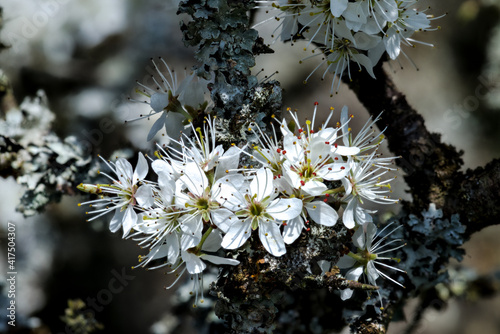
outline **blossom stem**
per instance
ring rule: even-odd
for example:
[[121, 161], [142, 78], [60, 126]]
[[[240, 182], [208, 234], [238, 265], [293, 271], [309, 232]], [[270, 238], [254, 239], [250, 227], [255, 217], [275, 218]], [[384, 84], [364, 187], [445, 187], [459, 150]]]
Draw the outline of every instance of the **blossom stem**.
[[366, 258], [365, 260], [363, 257], [358, 254], [352, 253], [354, 252], [348, 252], [350, 253], [346, 254], [355, 260], [360, 263], [362, 263], [366, 262]]
[[199, 254], [204, 243], [208, 237], [211, 233], [213, 229], [213, 228], [211, 225], [208, 230], [204, 233], [199, 244], [195, 247], [193, 253], [195, 254]]
[[326, 194], [333, 194], [338, 193], [345, 192], [345, 188], [342, 186], [334, 189], [329, 189], [324, 192]]

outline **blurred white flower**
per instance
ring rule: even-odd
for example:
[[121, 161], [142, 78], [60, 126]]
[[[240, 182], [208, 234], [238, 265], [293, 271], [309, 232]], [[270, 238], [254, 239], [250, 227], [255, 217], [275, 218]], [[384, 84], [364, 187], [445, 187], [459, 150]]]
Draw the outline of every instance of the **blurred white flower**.
[[[401, 44], [413, 46], [417, 43], [432, 46], [432, 44], [423, 42], [413, 39], [414, 32], [436, 30], [429, 25], [434, 18], [423, 11], [419, 11], [414, 8], [418, 1], [414, 0], [405, 1], [393, 0], [372, 1], [360, 0], [323, 0], [317, 1], [303, 0], [301, 1], [259, 1], [257, 7], [265, 9], [272, 13], [274, 17], [260, 22], [257, 26], [274, 19], [280, 22], [276, 29], [282, 28], [282, 40], [288, 40], [299, 37], [305, 38], [308, 42], [304, 50], [312, 43], [318, 47], [319, 52], [313, 51], [313, 55], [302, 60], [308, 59], [320, 55], [324, 55], [322, 61], [305, 80], [306, 83], [313, 73], [323, 65], [327, 65], [322, 78], [329, 72], [334, 74], [331, 87], [331, 92], [339, 90], [340, 81], [345, 74], [350, 80], [351, 66], [355, 65], [355, 70], [365, 70], [374, 78], [373, 68], [378, 62], [386, 51], [390, 59], [396, 59], [401, 52], [408, 58], [401, 49]], [[338, 84], [335, 85], [335, 76], [338, 76]]]
[[129, 98], [130, 101], [148, 104], [152, 108], [151, 112], [146, 115], [142, 115], [138, 118], [129, 121], [133, 121], [145, 118], [149, 118], [154, 115], [161, 113], [160, 117], [156, 120], [147, 136], [148, 141], [152, 139], [162, 128], [165, 128], [167, 136], [177, 138], [185, 127], [192, 118], [195, 110], [200, 109], [204, 110], [208, 104], [205, 100], [205, 95], [208, 91], [206, 86], [208, 82], [197, 77], [194, 72], [188, 75], [180, 83], [177, 77], [177, 73], [170, 68], [164, 59], [160, 57], [158, 65], [152, 58], [151, 60], [157, 73], [157, 78], [153, 75], [150, 77], [156, 87], [151, 87], [138, 81], [137, 83], [142, 89], [136, 91], [148, 100], [141, 100]]

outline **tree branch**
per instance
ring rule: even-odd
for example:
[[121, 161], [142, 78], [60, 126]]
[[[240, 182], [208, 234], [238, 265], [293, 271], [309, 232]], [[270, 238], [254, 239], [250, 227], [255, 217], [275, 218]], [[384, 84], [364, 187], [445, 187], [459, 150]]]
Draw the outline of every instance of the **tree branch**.
[[399, 92], [392, 80], [379, 64], [374, 69], [376, 80], [370, 77], [366, 71], [352, 74], [353, 81], [347, 82], [372, 116], [384, 111], [383, 118], [377, 122], [380, 129], [387, 128], [384, 134], [388, 137], [389, 149], [395, 154], [402, 157], [395, 162], [406, 172], [405, 178], [413, 198], [413, 203], [405, 203], [409, 212], [418, 213], [427, 208], [430, 203], [435, 203], [438, 208], [442, 208], [445, 216], [449, 216], [458, 213], [463, 224], [467, 226], [466, 233], [467, 237], [485, 227], [496, 224], [500, 221], [500, 210], [497, 204], [500, 191], [500, 160], [494, 160], [484, 167], [473, 170], [469, 170], [465, 173], [459, 171], [464, 162], [461, 157], [462, 153], [452, 146], [442, 142], [439, 134], [429, 132], [421, 115], [409, 105], [403, 93]]

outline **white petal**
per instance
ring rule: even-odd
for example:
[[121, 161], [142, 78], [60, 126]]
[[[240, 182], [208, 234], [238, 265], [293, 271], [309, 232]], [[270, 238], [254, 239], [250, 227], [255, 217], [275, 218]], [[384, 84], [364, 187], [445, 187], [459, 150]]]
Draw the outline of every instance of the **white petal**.
[[284, 173], [286, 174], [280, 175], [282, 176], [275, 180], [275, 183], [278, 188], [278, 190], [285, 193], [292, 194], [294, 190], [292, 181], [291, 181], [288, 173]]
[[239, 247], [245, 243], [251, 234], [251, 220], [247, 219], [246, 221], [239, 220], [232, 224], [228, 231], [224, 237], [222, 243], [222, 247], [228, 249], [235, 249]]
[[278, 225], [271, 221], [272, 222], [264, 222], [259, 224], [259, 235], [261, 242], [266, 250], [272, 255], [277, 257], [281, 256], [286, 253], [286, 249], [285, 244], [283, 238], [280, 233], [280, 230]]
[[218, 230], [212, 230], [212, 231], [205, 241], [202, 247], [202, 250], [205, 251], [211, 252], [215, 252], [221, 248], [222, 237], [220, 231]]
[[335, 23], [335, 35], [339, 37], [341, 37], [353, 42], [356, 47], [356, 42], [352, 34], [351, 29], [348, 28], [345, 20], [336, 20]]
[[205, 254], [201, 256], [204, 259], [202, 260], [206, 260], [218, 265], [237, 265], [241, 262], [235, 259], [226, 258], [210, 255]]
[[317, 173], [318, 176], [330, 181], [335, 180], [339, 180], [346, 176], [349, 173], [350, 163], [337, 162], [335, 163], [328, 164], [322, 167]]
[[[218, 145], [217, 147], [212, 150], [207, 158], [199, 159], [201, 160], [197, 161], [198, 163], [202, 162], [202, 165], [206, 165], [203, 168], [204, 171], [209, 171], [214, 168], [214, 167], [219, 161], [219, 157], [223, 154], [224, 150], [222, 146], [223, 145]], [[196, 151], [198, 150], [193, 150]]]
[[376, 35], [370, 35], [364, 32], [359, 32], [354, 35], [356, 42], [356, 44], [358, 49], [367, 50], [371, 49], [377, 46], [381, 41], [381, 37], [380, 37]]
[[149, 141], [153, 139], [154, 137], [165, 125], [166, 118], [167, 112], [164, 112], [153, 124], [153, 125], [150, 130], [147, 137], [147, 141]]
[[396, 59], [399, 55], [401, 50], [400, 47], [400, 40], [401, 42], [400, 34], [396, 32], [394, 28], [390, 28], [387, 32], [383, 39], [384, 44], [387, 52], [391, 59]]
[[255, 176], [250, 185], [250, 191], [252, 196], [257, 195], [256, 199], [259, 201], [268, 196], [270, 196], [274, 189], [273, 184], [273, 174], [268, 168], [262, 168], [257, 171]]
[[396, 20], [397, 20], [399, 14], [398, 5], [395, 1], [377, 1], [376, 4], [381, 8], [376, 12], [380, 12], [382, 16], [383, 15], [386, 20], [392, 22]]
[[338, 154], [344, 156], [355, 155], [359, 153], [360, 151], [361, 150], [357, 147], [341, 146], [337, 146], [337, 147], [332, 149], [332, 153]]
[[164, 108], [168, 106], [169, 102], [169, 99], [168, 94], [164, 93], [155, 93], [151, 96], [150, 101], [150, 105], [152, 109], [156, 112], [161, 112]]
[[172, 179], [175, 178], [176, 173], [172, 166], [172, 165], [161, 159], [156, 159], [158, 160], [153, 161], [151, 165], [153, 170], [157, 174], [159, 178], [168, 178]]
[[266, 212], [274, 218], [278, 220], [284, 220], [284, 221], [292, 219], [298, 216], [302, 211], [302, 201], [296, 198], [291, 198], [287, 199], [277, 198], [266, 208]]
[[121, 208], [117, 208], [113, 217], [110, 222], [110, 226], [109, 227], [110, 231], [114, 233], [118, 231], [122, 225], [124, 213], [124, 211], [121, 211]]
[[202, 217], [199, 213], [198, 215], [186, 215], [179, 218], [180, 227], [184, 234], [192, 236], [194, 242], [197, 244], [201, 241], [203, 225], [202, 222]]
[[149, 169], [148, 164], [146, 160], [141, 152], [139, 152], [138, 155], [138, 160], [133, 176], [133, 184], [134, 184], [138, 181], [143, 180], [146, 176], [148, 172]]
[[368, 57], [363, 54], [356, 54], [351, 57], [351, 59], [354, 61], [365, 68], [370, 75], [371, 77], [375, 79], [375, 75], [373, 71], [374, 64], [372, 62], [369, 57]]
[[181, 254], [182, 258], [185, 262], [187, 271], [191, 274], [198, 274], [202, 272], [206, 267], [206, 265], [198, 256], [188, 252], [182, 250]]
[[338, 219], [338, 213], [330, 206], [326, 203], [322, 201], [316, 201], [305, 204], [308, 214], [313, 221], [319, 224], [326, 226], [334, 226]]
[[326, 127], [310, 136], [314, 136], [314, 140], [311, 140], [311, 143], [317, 142], [321, 142], [330, 141], [328, 142], [333, 143], [337, 140], [337, 136], [338, 128]]
[[343, 218], [343, 223], [346, 227], [350, 229], [354, 228], [356, 224], [354, 218], [354, 213], [356, 208], [357, 200], [353, 198], [348, 202], [348, 206], [344, 209]]
[[324, 191], [328, 189], [326, 185], [323, 182], [311, 180], [304, 183], [306, 184], [300, 187], [300, 188], [309, 195], [316, 196], [322, 195]]
[[341, 181], [344, 188], [345, 194], [344, 198], [351, 194], [352, 190], [352, 185], [348, 178], [342, 178]]
[[363, 250], [366, 249], [366, 240], [365, 233], [362, 226], [360, 226], [355, 232], [352, 237], [353, 244], [358, 248], [363, 249]]
[[[368, 10], [368, 4], [365, 0], [364, 2], [350, 3], [349, 2], [347, 10], [343, 13], [343, 17], [345, 18], [347, 25], [351, 30], [358, 31], [363, 24], [367, 22]], [[360, 48], [359, 43], [358, 44], [358, 48]], [[365, 50], [367, 49], [362, 49]]]
[[168, 220], [162, 218], [154, 220], [144, 220], [144, 216], [147, 218], [149, 212], [153, 218], [157, 215], [162, 213], [162, 210], [152, 210], [147, 212], [143, 212], [138, 214], [138, 221], [137, 219], [138, 224], [134, 228], [134, 229], [141, 232], [145, 234], [155, 234], [158, 230], [160, 228], [168, 224]]
[[363, 229], [365, 229], [366, 237], [366, 248], [369, 250], [371, 248], [372, 244], [372, 242], [376, 234], [377, 230], [377, 228], [373, 222], [368, 222], [363, 225]]
[[287, 244], [291, 244], [300, 236], [302, 231], [304, 227], [304, 221], [301, 215], [295, 218], [288, 221], [287, 222], [285, 227], [284, 225], [283, 238], [285, 243]]
[[349, 146], [349, 138], [348, 133], [349, 133], [348, 129], [349, 129], [348, 123], [349, 123], [348, 111], [348, 107], [344, 106], [342, 109], [340, 119], [342, 133], [343, 137], [342, 138], [345, 146]]
[[[325, 143], [331, 141], [332, 143], [337, 139], [324, 139], [316, 136], [317, 139], [311, 142], [309, 146], [308, 153], [308, 158], [311, 159], [311, 164], [314, 165], [320, 164], [325, 158], [329, 156], [330, 150], [330, 145]], [[331, 137], [337, 137], [332, 135]]]
[[299, 176], [296, 172], [291, 170], [291, 166], [287, 163], [289, 161], [285, 161], [284, 165], [283, 163], [283, 168], [284, 174], [289, 182], [291, 184], [292, 188], [299, 189], [301, 186], [300, 180], [301, 182], [301, 180]]
[[[191, 106], [196, 107], [196, 105], [192, 104], [191, 103], [190, 99], [194, 97], [185, 90], [189, 91], [191, 89], [189, 89], [197, 73], [193, 72], [191, 74], [186, 76], [181, 82], [176, 89], [174, 86], [174, 90], [173, 94], [175, 95], [179, 95], [179, 99], [183, 98], [181, 102], [184, 104], [193, 105]], [[187, 99], [184, 99], [184, 97], [187, 93]]]
[[296, 139], [298, 138], [291, 134], [287, 136], [284, 136], [283, 143], [283, 147], [286, 152], [285, 156], [287, 160], [289, 160], [292, 164], [297, 163], [304, 157], [304, 150], [300, 144], [300, 140]]
[[174, 195], [176, 187], [175, 181], [173, 179], [169, 179], [162, 176], [158, 178], [158, 182], [160, 187], [161, 193], [161, 198], [163, 202], [167, 205], [172, 203], [174, 198]]
[[320, 268], [322, 271], [321, 275], [323, 275], [329, 271], [331, 267], [331, 265], [330, 261], [323, 260], [319, 260], [317, 263]]
[[347, 255], [343, 255], [339, 260], [336, 265], [339, 269], [345, 269], [350, 268], [357, 262], [353, 258]]
[[132, 181], [133, 172], [132, 165], [125, 159], [121, 158], [116, 161], [116, 172], [120, 182], [124, 186], [130, 185]]
[[136, 225], [137, 221], [137, 215], [131, 205], [129, 205], [125, 211], [123, 218], [123, 237], [126, 237], [132, 228]]
[[[385, 45], [382, 40], [377, 46], [369, 50], [368, 51], [368, 56], [373, 64], [377, 64], [382, 56], [385, 52]], [[377, 30], [378, 31], [379, 30], [378, 26], [373, 28]]]
[[410, 27], [414, 30], [422, 30], [426, 29], [430, 27], [430, 21], [427, 17], [423, 12], [419, 12], [415, 10], [406, 10], [405, 12], [406, 16], [404, 20], [405, 24], [409, 27]]
[[179, 237], [178, 233], [170, 233], [172, 234], [168, 234], [165, 238], [166, 245], [168, 245], [167, 251], [168, 261], [171, 265], [172, 264], [176, 263], [178, 258], [180, 254], [180, 248]]
[[343, 289], [345, 290], [341, 290], [341, 298], [342, 300], [346, 300], [350, 298], [351, 298], [352, 294], [353, 294], [353, 290], [351, 289]]
[[247, 180], [243, 175], [239, 174], [231, 174], [227, 175], [227, 174], [220, 178], [215, 182], [218, 183], [229, 184], [239, 191], [243, 193], [249, 188], [249, 182], [247, 182]]
[[189, 196], [182, 191], [186, 189], [186, 188], [184, 183], [180, 180], [180, 179], [176, 181], [175, 186], [175, 194], [174, 198], [175, 204], [179, 209], [184, 210], [186, 207], [186, 203], [190, 201], [190, 200]]
[[[346, 276], [346, 279], [354, 281], [358, 280], [363, 271], [363, 267], [358, 267], [348, 272]], [[341, 299], [344, 300], [349, 299], [352, 295], [354, 290], [350, 289], [345, 289], [341, 291]]]
[[168, 247], [170, 247], [166, 244], [163, 244], [153, 247], [147, 256], [148, 260], [148, 262], [151, 260], [156, 259], [160, 259], [168, 256]]
[[281, 34], [281, 41], [285, 41], [290, 40], [291, 36], [292, 36], [296, 33], [298, 29], [298, 24], [294, 23], [294, 19], [289, 16], [285, 16], [283, 20]]
[[184, 126], [183, 123], [186, 119], [187, 118], [183, 115], [177, 112], [169, 112], [167, 115], [165, 122], [165, 126], [167, 137], [169, 137], [173, 138], [177, 140], [181, 137], [181, 133], [184, 131], [185, 135], [186, 134]]
[[234, 187], [230, 184], [222, 183], [218, 183], [213, 187], [220, 190], [219, 194], [215, 198], [217, 202], [232, 211], [237, 211], [241, 209], [246, 202], [240, 191], [239, 191]]
[[376, 281], [379, 276], [377, 269], [375, 267], [375, 263], [374, 265], [373, 261], [369, 261], [367, 265], [367, 272], [368, 280], [372, 285], [376, 285]]
[[153, 206], [154, 202], [153, 191], [152, 187], [149, 185], [141, 185], [137, 190], [135, 194], [135, 198], [139, 206], [143, 208], [148, 208], [152, 206]]
[[238, 168], [240, 152], [240, 149], [234, 146], [232, 146], [219, 158], [218, 163], [216, 170], [216, 174], [215, 178], [218, 179], [226, 175], [226, 171]]
[[355, 212], [355, 221], [360, 225], [364, 225], [369, 222], [373, 222], [373, 219], [370, 213], [375, 213], [376, 211], [377, 210], [373, 211], [367, 210], [358, 205]]
[[338, 17], [342, 15], [347, 8], [348, 4], [348, 0], [331, 0], [330, 3], [330, 10], [332, 15], [336, 17]]
[[196, 77], [196, 73], [194, 71], [193, 74], [189, 76], [181, 83], [177, 92], [179, 92], [179, 101], [184, 104], [189, 106], [196, 107], [204, 102], [204, 93], [208, 91], [207, 87], [208, 81], [197, 78], [197, 80], [193, 80], [194, 77]]
[[209, 186], [208, 180], [204, 172], [197, 163], [193, 162], [186, 164], [185, 170], [185, 174], [179, 178], [186, 186], [190, 192], [198, 196], [201, 196], [206, 188]]
[[183, 234], [181, 235], [180, 246], [181, 250], [184, 251], [190, 248], [197, 246], [200, 241], [200, 239], [199, 239], [194, 236], [190, 234]]
[[232, 224], [232, 223], [237, 221], [239, 220], [236, 215], [232, 212], [226, 209], [222, 208], [219, 209], [211, 210], [211, 213], [212, 223], [218, 227], [222, 232], [226, 233]]
[[358, 281], [359, 277], [362, 275], [363, 271], [363, 267], [361, 266], [360, 266], [349, 271], [346, 275], [346, 279], [349, 280], [354, 281]]

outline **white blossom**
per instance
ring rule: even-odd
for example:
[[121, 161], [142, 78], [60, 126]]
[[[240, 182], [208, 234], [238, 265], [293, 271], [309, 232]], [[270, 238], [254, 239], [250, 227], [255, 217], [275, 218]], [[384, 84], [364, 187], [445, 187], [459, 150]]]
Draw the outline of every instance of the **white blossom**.
[[[331, 87], [331, 92], [339, 90], [340, 81], [344, 74], [350, 79], [352, 66], [357, 70], [366, 70], [371, 76], [375, 77], [372, 69], [378, 63], [385, 51], [393, 61], [402, 53], [408, 58], [401, 49], [401, 45], [413, 46], [417, 43], [433, 47], [432, 44], [416, 40], [412, 37], [416, 32], [435, 30], [431, 25], [431, 21], [441, 17], [434, 17], [416, 9], [417, 0], [402, 1], [396, 0], [379, 0], [375, 1], [357, 0], [286, 1], [259, 1], [258, 8], [264, 8], [274, 14], [274, 18], [280, 22], [276, 29], [282, 28], [282, 40], [288, 40], [297, 36], [303, 37], [308, 41], [304, 51], [313, 43], [318, 46], [318, 50], [312, 50], [313, 56], [303, 58], [303, 60], [322, 54], [322, 61], [305, 80], [306, 83], [313, 73], [322, 66], [327, 65], [322, 78], [329, 72], [334, 74]], [[335, 76], [338, 76], [338, 84], [335, 85]], [[271, 20], [267, 19], [256, 26]]]
[[337, 151], [349, 155], [358, 151], [354, 148], [350, 149], [345, 149], [336, 145], [337, 135], [337, 129], [329, 127], [321, 128], [318, 132], [314, 131], [314, 122], [317, 108], [315, 108], [312, 122], [307, 119], [305, 128], [301, 127], [297, 115], [291, 114], [294, 121], [298, 128], [298, 134], [294, 135], [288, 128], [285, 119], [281, 123], [281, 128], [284, 135], [283, 144], [285, 159], [283, 163], [283, 174], [286, 175], [294, 189], [299, 189], [312, 196], [318, 196], [324, 194], [327, 189], [327, 187], [322, 180], [340, 180], [348, 174], [349, 170], [350, 164], [343, 161]]
[[153, 205], [154, 200], [151, 186], [146, 184], [141, 184], [148, 172], [148, 164], [142, 153], [139, 152], [137, 166], [133, 170], [131, 165], [126, 159], [120, 158], [115, 163], [106, 161], [102, 159], [118, 178], [117, 180], [105, 173], [101, 173], [110, 179], [113, 183], [94, 186], [80, 184], [79, 189], [85, 191], [91, 188], [93, 192], [101, 195], [99, 199], [78, 204], [81, 205], [89, 205], [96, 209], [92, 213], [97, 215], [89, 219], [89, 221], [93, 220], [113, 210], [116, 211], [110, 223], [110, 228], [111, 232], [117, 232], [123, 225], [123, 237], [127, 236], [130, 231], [137, 222], [137, 215], [133, 207], [147, 208]]
[[152, 58], [151, 60], [156, 71], [157, 77], [152, 74], [151, 79], [156, 86], [152, 87], [138, 81], [136, 82], [141, 88], [137, 93], [149, 100], [142, 100], [129, 98], [130, 101], [143, 103], [149, 105], [152, 110], [146, 115], [142, 115], [138, 118], [130, 120], [133, 121], [145, 118], [149, 118], [157, 114], [161, 114], [159, 118], [155, 121], [150, 130], [147, 137], [148, 142], [163, 128], [165, 128], [167, 137], [177, 137], [180, 129], [184, 129], [188, 121], [192, 119], [190, 109], [206, 108], [205, 95], [208, 91], [206, 86], [209, 82], [202, 79], [196, 78], [194, 72], [186, 76], [180, 83], [177, 77], [177, 73], [173, 71], [163, 58], [159, 57], [159, 65]]
[[[349, 254], [342, 257], [337, 264], [340, 269], [353, 268], [344, 276], [347, 280], [358, 281], [361, 275], [365, 275], [369, 284], [376, 285], [376, 280], [381, 276], [389, 280], [398, 285], [403, 287], [402, 284], [391, 278], [376, 266], [392, 269], [401, 272], [405, 271], [389, 265], [381, 261], [390, 260], [396, 260], [396, 259], [380, 255], [382, 255], [406, 246], [404, 244], [388, 249], [387, 247], [393, 244], [402, 242], [402, 240], [398, 239], [382, 244], [384, 240], [401, 226], [394, 229], [382, 238], [380, 235], [393, 224], [388, 225], [377, 234], [377, 227], [370, 221], [364, 225], [359, 227], [354, 234], [352, 238], [352, 242], [357, 248], [357, 253], [350, 252]], [[345, 289], [341, 291], [341, 297], [344, 301], [352, 296], [353, 289]]]
[[181, 256], [177, 264], [174, 265], [171, 273], [175, 273], [179, 276], [171, 285], [166, 288], [169, 289], [176, 284], [185, 271], [189, 273], [193, 282], [193, 287], [192, 292], [195, 296], [195, 302], [193, 306], [195, 307], [198, 302], [199, 296], [201, 293], [200, 303], [204, 303], [203, 290], [203, 272], [206, 268], [205, 260], [217, 265], [237, 265], [241, 262], [235, 259], [221, 257], [209, 254], [206, 252], [215, 252], [219, 250], [221, 246], [221, 239], [220, 232], [216, 230], [210, 230], [206, 232], [208, 236], [201, 247], [199, 249], [198, 247], [181, 251]]
[[229, 249], [235, 249], [241, 246], [251, 235], [252, 230], [259, 230], [259, 237], [265, 249], [274, 256], [280, 256], [286, 253], [285, 244], [281, 235], [280, 228], [281, 223], [285, 222], [298, 216], [302, 210], [302, 203], [299, 199], [291, 198], [286, 199], [280, 198], [275, 198], [279, 195], [273, 185], [273, 176], [271, 171], [266, 168], [261, 168], [256, 173], [253, 180], [250, 183], [247, 194], [242, 194], [233, 187], [232, 192], [223, 195], [224, 199], [223, 205], [238, 209], [236, 213], [239, 219], [232, 223], [222, 241], [222, 247]]
[[371, 221], [370, 212], [362, 208], [360, 204], [364, 204], [364, 200], [379, 204], [390, 204], [397, 203], [400, 199], [393, 199], [389, 197], [391, 190], [390, 183], [391, 179], [382, 180], [381, 177], [391, 169], [378, 166], [374, 163], [375, 155], [374, 151], [369, 157], [365, 158], [360, 162], [350, 161], [351, 167], [349, 173], [346, 178], [341, 180], [345, 190], [344, 200], [347, 204], [343, 214], [343, 221], [347, 228], [353, 228], [356, 224], [363, 225], [366, 221]]

